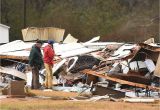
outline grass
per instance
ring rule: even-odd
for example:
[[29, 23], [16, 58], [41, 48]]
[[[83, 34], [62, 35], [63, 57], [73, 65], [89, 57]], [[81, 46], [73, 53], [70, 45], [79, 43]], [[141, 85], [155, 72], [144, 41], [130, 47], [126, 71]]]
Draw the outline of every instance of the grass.
[[38, 90], [32, 90], [29, 92], [38, 96], [44, 96], [51, 97], [55, 96], [62, 97], [73, 97], [79, 95], [77, 93], [71, 92], [67, 92], [55, 91], [51, 91], [47, 92]]
[[[66, 100], [61, 100], [45, 99], [28, 97], [26, 98], [14, 98], [0, 99], [0, 110], [159, 110], [160, 103], [153, 103], [155, 104], [149, 103], [150, 104], [138, 103], [132, 103], [118, 102], [104, 101], [90, 102], [82, 101], [78, 102]], [[56, 91], [51, 92], [37, 91], [32, 91], [30, 92], [34, 94], [40, 96], [57, 97], [64, 97], [64, 98], [76, 96], [78, 95], [75, 93], [58, 92]]]
[[158, 110], [159, 105], [158, 104], [154, 105], [150, 104], [146, 104], [134, 103], [135, 104], [120, 102], [112, 102], [108, 101], [92, 102], [81, 102], [63, 101], [47, 100], [37, 99], [6, 99], [1, 102], [1, 110]]

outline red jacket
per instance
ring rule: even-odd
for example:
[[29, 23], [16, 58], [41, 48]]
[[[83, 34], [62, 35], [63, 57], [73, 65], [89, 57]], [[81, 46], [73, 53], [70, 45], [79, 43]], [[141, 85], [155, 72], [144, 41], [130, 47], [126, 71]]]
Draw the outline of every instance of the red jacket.
[[55, 54], [54, 50], [51, 45], [50, 46], [49, 44], [45, 46], [43, 50], [44, 54], [43, 61], [44, 59], [44, 63], [46, 63], [52, 66], [53, 66], [54, 62], [53, 63], [53, 59], [55, 55]]

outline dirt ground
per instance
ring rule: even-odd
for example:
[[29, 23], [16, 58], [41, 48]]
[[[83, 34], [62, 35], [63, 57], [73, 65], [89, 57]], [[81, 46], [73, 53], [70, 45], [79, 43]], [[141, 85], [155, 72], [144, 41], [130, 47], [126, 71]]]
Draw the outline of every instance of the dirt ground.
[[0, 110], [160, 110], [160, 104], [159, 102], [155, 103], [131, 103], [121, 102], [103, 101], [91, 102], [81, 101], [75, 102], [77, 101], [70, 101], [66, 99], [69, 97], [73, 97], [78, 95], [75, 93], [58, 92], [56, 91], [51, 92], [37, 91], [33, 91], [31, 92], [37, 96], [40, 96], [53, 97], [49, 99], [41, 98], [25, 97], [27, 98], [10, 98], [0, 99]]

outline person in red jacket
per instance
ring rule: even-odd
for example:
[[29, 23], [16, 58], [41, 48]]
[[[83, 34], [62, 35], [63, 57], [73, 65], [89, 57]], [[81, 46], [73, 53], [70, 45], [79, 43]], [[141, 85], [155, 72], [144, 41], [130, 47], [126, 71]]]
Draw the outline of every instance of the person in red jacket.
[[51, 89], [52, 87], [52, 81], [53, 79], [52, 70], [54, 63], [53, 61], [55, 54], [53, 47], [53, 45], [54, 41], [52, 40], [48, 40], [48, 44], [45, 46], [43, 50], [44, 54], [43, 61], [44, 59], [44, 65], [46, 70], [45, 85], [46, 89]]

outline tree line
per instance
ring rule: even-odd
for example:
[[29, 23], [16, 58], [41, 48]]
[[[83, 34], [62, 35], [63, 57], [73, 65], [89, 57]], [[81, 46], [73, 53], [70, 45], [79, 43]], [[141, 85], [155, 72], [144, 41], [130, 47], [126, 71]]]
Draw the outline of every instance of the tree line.
[[1, 23], [7, 25], [11, 27], [10, 32], [10, 40], [22, 39], [21, 29], [28, 27], [55, 27], [62, 28], [66, 30], [65, 35], [70, 33], [81, 41], [89, 40], [91, 38], [95, 36], [101, 36], [103, 41], [136, 42], [140, 42], [147, 39], [151, 37], [155, 38], [157, 42], [160, 40], [159, 35], [159, 0], [1, 0]]

